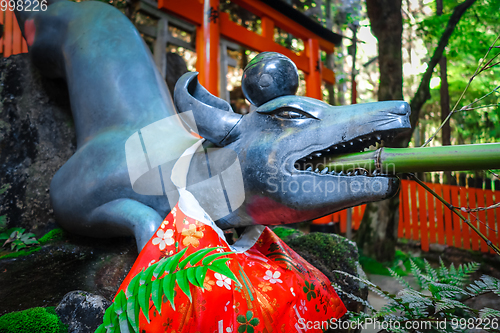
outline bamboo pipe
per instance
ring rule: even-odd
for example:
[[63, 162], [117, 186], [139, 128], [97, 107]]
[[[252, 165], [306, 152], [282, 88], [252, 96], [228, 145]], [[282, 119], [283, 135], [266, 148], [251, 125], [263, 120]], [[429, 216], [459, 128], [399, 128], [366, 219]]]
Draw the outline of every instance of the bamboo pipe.
[[328, 159], [324, 165], [335, 172], [363, 169], [370, 172], [377, 171], [386, 174], [413, 172], [450, 171], [500, 169], [500, 143], [492, 143], [488, 144], [479, 144], [431, 147], [409, 148], [389, 148], [383, 147], [373, 151], [345, 154], [333, 156]]

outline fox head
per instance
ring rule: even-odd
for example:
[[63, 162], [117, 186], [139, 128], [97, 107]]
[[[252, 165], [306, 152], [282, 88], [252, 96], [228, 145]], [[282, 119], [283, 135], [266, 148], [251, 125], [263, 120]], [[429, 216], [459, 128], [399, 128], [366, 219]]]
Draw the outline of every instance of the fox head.
[[[345, 106], [331, 106], [321, 101], [306, 97], [291, 95], [277, 96], [261, 103], [254, 112], [244, 115], [234, 113], [227, 102], [212, 95], [197, 81], [197, 73], [187, 73], [177, 82], [174, 98], [178, 113], [192, 111], [198, 134], [210, 143], [212, 155], [206, 155], [211, 164], [222, 170], [237, 158], [241, 170], [244, 198], [231, 212], [217, 221], [220, 227], [230, 227], [257, 224], [271, 225], [297, 222], [314, 219], [346, 208], [369, 202], [381, 200], [393, 196], [399, 188], [399, 179], [394, 176], [373, 173], [362, 168], [335, 173], [317, 163], [319, 157], [332, 157], [336, 154], [361, 151], [410, 127], [409, 116], [410, 112], [409, 105], [402, 101], [391, 101]], [[226, 185], [226, 200], [231, 204], [233, 190]], [[209, 211], [210, 202], [201, 205]]]

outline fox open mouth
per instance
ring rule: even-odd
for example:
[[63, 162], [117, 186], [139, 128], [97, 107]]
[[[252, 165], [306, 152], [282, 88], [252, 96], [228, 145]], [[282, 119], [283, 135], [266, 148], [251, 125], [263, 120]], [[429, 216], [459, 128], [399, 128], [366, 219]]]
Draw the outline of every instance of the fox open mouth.
[[337, 172], [333, 170], [329, 170], [328, 164], [334, 160], [337, 155], [366, 151], [375, 146], [383, 141], [390, 140], [396, 135], [395, 131], [379, 131], [357, 137], [352, 140], [338, 143], [323, 149], [314, 151], [306, 156], [299, 158], [294, 164], [295, 169], [299, 171], [315, 173], [321, 175], [348, 176], [366, 176], [370, 177], [377, 176], [390, 177], [393, 176], [377, 170], [371, 170], [367, 167], [361, 165], [357, 167]]

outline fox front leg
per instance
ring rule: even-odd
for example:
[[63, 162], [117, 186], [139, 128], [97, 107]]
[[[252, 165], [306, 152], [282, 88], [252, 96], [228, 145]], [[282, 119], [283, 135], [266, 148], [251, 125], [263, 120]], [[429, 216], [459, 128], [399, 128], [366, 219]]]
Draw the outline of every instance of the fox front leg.
[[106, 233], [120, 235], [131, 235], [135, 236], [139, 253], [164, 220], [155, 210], [137, 201], [130, 199], [117, 199], [96, 208], [91, 212], [87, 221], [89, 225], [99, 226], [99, 230], [96, 230], [97, 233]]

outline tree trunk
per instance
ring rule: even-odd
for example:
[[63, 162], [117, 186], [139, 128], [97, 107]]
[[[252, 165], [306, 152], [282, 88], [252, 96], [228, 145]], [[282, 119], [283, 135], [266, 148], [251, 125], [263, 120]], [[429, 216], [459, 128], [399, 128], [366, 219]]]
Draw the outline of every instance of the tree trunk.
[[[402, 99], [402, 58], [401, 54], [402, 40], [402, 29], [401, 0], [367, 0], [367, 9], [372, 30], [378, 41], [380, 80], [380, 86], [378, 96], [378, 100]], [[357, 237], [358, 245], [365, 255], [369, 255], [380, 261], [388, 261], [394, 258], [399, 216], [399, 196], [376, 203], [368, 203]], [[430, 90], [429, 85], [433, 70], [441, 58], [444, 50], [456, 26], [465, 12], [476, 0], [466, 0], [455, 8], [433, 54], [417, 91], [410, 104], [412, 112], [410, 116], [412, 130], [396, 137], [394, 141], [386, 146], [397, 147], [407, 147], [418, 119], [421, 108], [430, 97]]]
[[[380, 76], [380, 83], [378, 93], [378, 100], [402, 100], [402, 34], [403, 30], [401, 8], [402, 0], [367, 0], [367, 9], [372, 30], [378, 41], [378, 57]], [[397, 229], [399, 217], [399, 196], [379, 202], [368, 204], [356, 239], [358, 245], [365, 255], [369, 255], [380, 261], [388, 261], [394, 258], [397, 235]], [[397, 143], [389, 146], [400, 147]]]
[[[447, 78], [447, 58], [443, 55], [439, 61], [440, 71], [440, 77], [441, 81], [440, 88], [440, 95], [441, 117], [441, 122], [445, 121], [450, 112], [450, 108], [449, 89]], [[451, 144], [451, 134], [450, 121], [446, 122], [441, 130], [441, 139], [443, 147]], [[443, 5], [443, 0], [436, 0], [436, 12], [438, 16], [442, 15]], [[452, 176], [450, 171], [444, 173], [444, 184], [450, 184]]]

